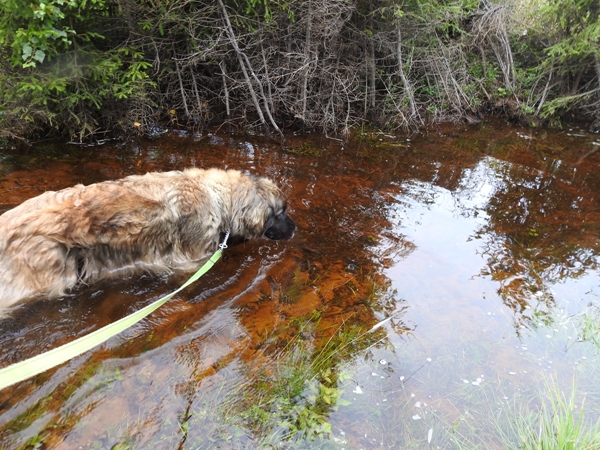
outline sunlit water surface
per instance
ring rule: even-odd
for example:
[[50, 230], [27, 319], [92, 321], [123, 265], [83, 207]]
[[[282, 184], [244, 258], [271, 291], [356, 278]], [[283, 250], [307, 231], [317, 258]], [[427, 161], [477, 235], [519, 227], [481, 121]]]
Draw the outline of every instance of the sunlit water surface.
[[[287, 150], [264, 137], [172, 134], [157, 140], [103, 147], [47, 146], [17, 153], [6, 150], [0, 154], [2, 211], [45, 191], [148, 172], [198, 167], [237, 168], [274, 179], [290, 199], [289, 211], [300, 230], [290, 242], [260, 240], [231, 248], [209, 274], [145, 320], [100, 347], [32, 379], [0, 392], [0, 447], [5, 448], [252, 448], [275, 445], [309, 448], [451, 448], [461, 445], [503, 448], [493, 419], [505, 408], [533, 410], [548, 382], [569, 393], [575, 384], [578, 404], [599, 402], [598, 348], [586, 322], [599, 317], [598, 251], [600, 247], [600, 138], [575, 128], [562, 131], [526, 130], [495, 122], [472, 127], [447, 125], [412, 138], [380, 134], [358, 137], [351, 145], [319, 136], [290, 136]], [[0, 365], [5, 366], [67, 342], [136, 310], [176, 288], [185, 274], [166, 277], [149, 276], [85, 287], [59, 300], [35, 302], [15, 308], [0, 324]], [[309, 353], [309, 367], [299, 391], [285, 399], [276, 389], [289, 383], [298, 347]], [[323, 364], [318, 349], [349, 334], [353, 336]], [[598, 410], [587, 408], [588, 418], [598, 418]]]

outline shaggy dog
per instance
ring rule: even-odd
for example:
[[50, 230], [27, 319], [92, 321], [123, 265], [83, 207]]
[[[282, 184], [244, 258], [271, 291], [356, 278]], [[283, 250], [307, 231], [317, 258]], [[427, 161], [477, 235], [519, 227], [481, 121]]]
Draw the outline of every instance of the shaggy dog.
[[229, 230], [233, 242], [257, 238], [263, 235], [273, 240], [290, 239], [297, 227], [286, 213], [286, 202], [281, 192], [271, 180], [244, 175], [240, 171], [204, 170], [194, 168], [180, 172], [152, 173], [84, 186], [79, 185], [56, 192], [47, 192], [24, 203], [0, 216], [0, 310], [21, 300], [39, 295], [58, 296], [79, 283], [90, 283], [103, 278], [120, 277], [146, 270], [155, 273], [168, 272], [174, 268], [187, 270], [197, 268], [198, 262], [216, 250], [221, 236]]

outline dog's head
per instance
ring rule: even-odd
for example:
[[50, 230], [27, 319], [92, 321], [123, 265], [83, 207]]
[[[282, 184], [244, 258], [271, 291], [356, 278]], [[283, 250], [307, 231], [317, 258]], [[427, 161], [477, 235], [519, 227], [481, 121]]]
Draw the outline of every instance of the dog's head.
[[282, 207], [278, 210], [271, 209], [271, 211], [264, 226], [264, 235], [268, 238], [274, 240], [288, 240], [292, 238], [297, 228], [294, 222], [287, 214], [287, 205], [285, 202]]
[[287, 240], [292, 238], [297, 228], [294, 222], [287, 214], [287, 201], [279, 188], [270, 179], [242, 175], [238, 172], [233, 172], [237, 177], [235, 182], [236, 186], [232, 200], [232, 216], [231, 233], [233, 238], [253, 239], [263, 235], [270, 239], [277, 240]]

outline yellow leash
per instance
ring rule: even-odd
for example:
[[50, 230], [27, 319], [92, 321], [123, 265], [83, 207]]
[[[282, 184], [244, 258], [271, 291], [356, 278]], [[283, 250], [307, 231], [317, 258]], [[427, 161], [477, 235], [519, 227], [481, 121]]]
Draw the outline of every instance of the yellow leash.
[[207, 272], [220, 258], [225, 248], [229, 233], [227, 231], [223, 243], [219, 245], [219, 248], [207, 262], [180, 287], [175, 291], [132, 314], [73, 341], [44, 353], [4, 368], [0, 370], [0, 390], [57, 366], [83, 353], [104, 342], [138, 322], [160, 307], [176, 294], [194, 282]]

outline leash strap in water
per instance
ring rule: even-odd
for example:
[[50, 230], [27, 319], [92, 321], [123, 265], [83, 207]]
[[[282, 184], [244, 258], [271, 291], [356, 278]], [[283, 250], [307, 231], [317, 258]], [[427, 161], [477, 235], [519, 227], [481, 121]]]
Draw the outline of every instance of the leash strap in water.
[[104, 342], [140, 321], [168, 301], [176, 294], [194, 282], [206, 273], [221, 258], [223, 250], [227, 247], [226, 243], [229, 235], [227, 231], [223, 242], [219, 248], [207, 262], [179, 288], [173, 292], [136, 312], [80, 338], [44, 353], [4, 368], [0, 370], [0, 390], [57, 366], [87, 351]]

